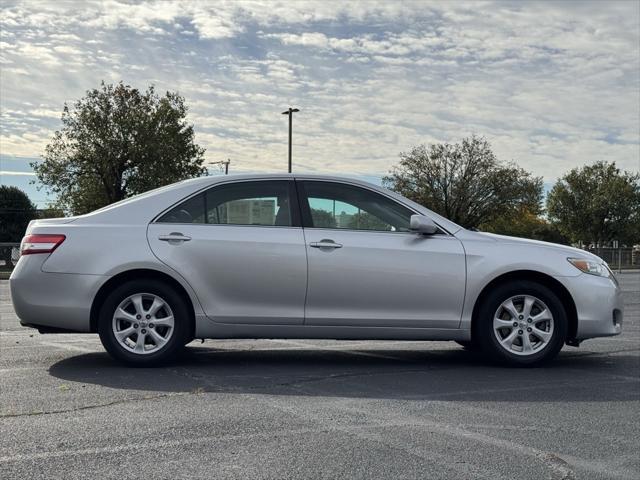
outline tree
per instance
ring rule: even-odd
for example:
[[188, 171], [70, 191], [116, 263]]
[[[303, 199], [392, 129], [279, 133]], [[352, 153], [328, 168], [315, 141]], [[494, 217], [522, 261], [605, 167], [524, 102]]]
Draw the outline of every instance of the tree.
[[25, 192], [16, 187], [2, 185], [0, 188], [0, 242], [16, 242], [20, 241], [24, 234], [30, 220], [34, 219], [37, 213], [35, 205], [31, 201]]
[[71, 107], [65, 103], [62, 115], [62, 129], [56, 132], [46, 148], [43, 161], [32, 164], [39, 181], [56, 195], [58, 206], [74, 214], [81, 214], [145, 191], [187, 178], [203, 175], [206, 170], [202, 167], [204, 150], [195, 143], [193, 126], [186, 123], [187, 108], [183, 96], [168, 91], [164, 96], [159, 96], [151, 85], [144, 93], [121, 82], [115, 86], [102, 83], [100, 88], [91, 90]]
[[322, 209], [311, 208], [311, 214], [314, 226], [322, 228], [336, 228], [336, 221], [332, 213]]
[[[25, 192], [16, 187], [2, 185], [0, 188], [0, 242], [19, 242], [22, 238], [28, 225], [29, 221], [36, 217], [36, 208]], [[10, 265], [11, 259], [11, 248], [2, 248], [2, 258], [5, 262], [5, 265]]]
[[533, 239], [555, 243], [566, 244], [570, 244], [570, 239], [559, 231], [556, 226], [540, 216], [528, 211], [525, 207], [514, 211], [509, 214], [498, 217], [491, 222], [480, 225], [480, 230], [505, 235]]
[[57, 218], [64, 217], [64, 211], [57, 207], [53, 206], [49, 206], [46, 208], [37, 210], [37, 218], [40, 219]]
[[613, 163], [600, 161], [594, 164], [571, 170], [554, 185], [547, 198], [547, 209], [549, 217], [565, 235], [569, 236], [574, 242], [601, 245], [612, 240], [618, 240], [622, 243], [631, 244], [640, 241], [640, 175], [622, 171]]
[[391, 226], [383, 221], [377, 217], [367, 212], [359, 212], [352, 215], [349, 224], [349, 228], [361, 230], [389, 230]]
[[500, 162], [492, 151], [489, 143], [482, 137], [472, 136], [452, 145], [448, 143], [416, 146], [408, 153], [400, 153], [400, 163], [382, 180], [386, 186], [467, 228], [474, 228], [525, 207], [530, 212], [535, 215], [541, 214], [542, 190], [542, 179], [534, 176], [513, 164]]

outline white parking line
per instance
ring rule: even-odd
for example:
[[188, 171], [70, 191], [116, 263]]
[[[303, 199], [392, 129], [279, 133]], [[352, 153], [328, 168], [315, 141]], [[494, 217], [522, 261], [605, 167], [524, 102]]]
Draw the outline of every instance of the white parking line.
[[42, 342], [41, 340], [40, 345], [48, 346], [56, 348], [64, 349], [72, 351], [76, 351], [88, 353], [93, 353], [99, 350], [93, 349], [88, 349], [83, 347], [75, 346], [77, 345], [64, 344], [53, 342]]
[[379, 358], [394, 360], [396, 361], [401, 360], [400, 358], [391, 356], [373, 353], [356, 351], [352, 350], [346, 350], [339, 345], [334, 346], [336, 347], [327, 346], [323, 346], [311, 343], [306, 343], [298, 342], [290, 340], [272, 340], [273, 342], [289, 344], [297, 347], [306, 349], [315, 350], [321, 350], [339, 352], [351, 355]]
[[19, 371], [40, 370], [44, 370], [43, 367], [39, 366], [34, 366], [30, 367], [18, 367], [4, 368], [0, 368], [0, 374], [7, 373], [9, 373]]
[[[271, 437], [273, 432], [266, 433], [246, 434], [228, 434], [208, 436], [203, 436], [181, 440], [157, 441], [134, 443], [116, 446], [109, 446], [92, 448], [37, 452], [23, 454], [9, 455], [0, 457], [0, 463], [27, 461], [42, 459], [57, 458], [71, 456], [89, 456], [103, 454], [113, 454], [133, 450], [160, 450], [169, 448], [211, 443], [223, 439], [246, 438], [256, 438]], [[290, 434], [310, 434], [317, 433], [317, 429], [297, 429], [286, 431]]]

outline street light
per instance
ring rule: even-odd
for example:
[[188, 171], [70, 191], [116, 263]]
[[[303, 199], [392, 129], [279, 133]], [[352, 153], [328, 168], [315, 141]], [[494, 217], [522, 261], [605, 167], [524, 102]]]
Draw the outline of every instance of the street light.
[[292, 120], [294, 112], [299, 112], [299, 109], [290, 107], [287, 111], [282, 112], [283, 115], [289, 115], [289, 138], [288, 159], [288, 172], [291, 173], [292, 171]]

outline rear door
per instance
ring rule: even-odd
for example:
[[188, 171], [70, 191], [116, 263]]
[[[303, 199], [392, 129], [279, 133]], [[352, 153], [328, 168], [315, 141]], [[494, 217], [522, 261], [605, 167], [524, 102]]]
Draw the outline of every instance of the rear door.
[[194, 289], [207, 315], [215, 321], [226, 323], [275, 324], [302, 324], [304, 320], [304, 309], [307, 275], [306, 252], [295, 188], [293, 180], [268, 180], [231, 182], [215, 186], [182, 202], [158, 218], [148, 229], [148, 239], [155, 256], [181, 274]]
[[443, 231], [435, 235], [420, 235], [409, 231], [409, 219], [414, 212], [392, 199], [372, 190], [334, 181], [298, 181], [308, 255], [308, 288], [306, 306], [306, 325], [410, 327], [431, 328], [459, 328], [465, 289], [465, 256], [461, 241]]

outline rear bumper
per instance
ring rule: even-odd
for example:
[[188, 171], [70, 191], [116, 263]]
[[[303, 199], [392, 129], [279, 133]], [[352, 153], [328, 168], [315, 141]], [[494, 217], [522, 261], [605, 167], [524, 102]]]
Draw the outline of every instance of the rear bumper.
[[10, 278], [11, 297], [15, 311], [20, 320], [21, 325], [51, 331], [90, 332], [90, 314], [92, 302], [98, 290], [107, 278], [99, 275], [68, 274], [43, 272], [41, 268], [48, 255], [29, 255], [20, 259]]
[[577, 312], [578, 324], [575, 340], [581, 340], [598, 337], [618, 335], [622, 332], [623, 314], [624, 310], [622, 292], [618, 285], [610, 279], [585, 274], [574, 277], [557, 277], [569, 291], [574, 300]]

